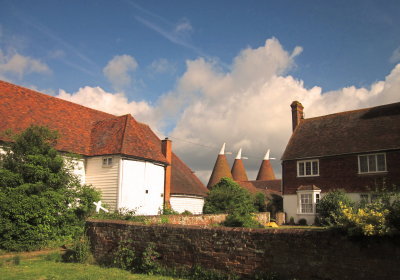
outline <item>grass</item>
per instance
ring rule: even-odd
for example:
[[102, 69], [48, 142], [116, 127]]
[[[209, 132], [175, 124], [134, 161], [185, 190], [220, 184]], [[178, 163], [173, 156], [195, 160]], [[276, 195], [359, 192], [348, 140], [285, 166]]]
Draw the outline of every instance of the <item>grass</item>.
[[60, 253], [53, 253], [47, 255], [27, 258], [15, 257], [4, 259], [0, 259], [0, 275], [2, 280], [59, 280], [109, 280], [116, 279], [153, 280], [174, 280], [179, 279], [164, 276], [135, 274], [116, 268], [106, 268], [95, 265], [68, 263], [59, 262], [60, 258]]

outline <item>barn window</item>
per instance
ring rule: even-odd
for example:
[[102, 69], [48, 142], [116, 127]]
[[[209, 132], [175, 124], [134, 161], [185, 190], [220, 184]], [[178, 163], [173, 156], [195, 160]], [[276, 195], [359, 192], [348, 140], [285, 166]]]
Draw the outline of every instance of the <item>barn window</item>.
[[102, 160], [102, 167], [111, 167], [113, 164], [113, 158], [111, 157], [104, 157]]

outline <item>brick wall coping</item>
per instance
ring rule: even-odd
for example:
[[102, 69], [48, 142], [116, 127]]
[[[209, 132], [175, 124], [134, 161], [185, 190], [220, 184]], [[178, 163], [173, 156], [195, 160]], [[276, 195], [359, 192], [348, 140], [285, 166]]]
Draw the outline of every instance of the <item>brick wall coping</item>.
[[215, 226], [193, 225], [166, 224], [148, 224], [148, 225], [138, 222], [133, 221], [117, 220], [95, 219], [88, 219], [86, 222], [93, 225], [102, 227], [112, 225], [118, 227], [118, 225], [124, 226], [126, 225], [130, 225], [142, 227], [156, 227], [177, 228], [199, 230], [197, 229], [231, 232], [255, 232], [269, 234], [307, 235], [313, 234], [317, 235], [322, 234], [326, 234], [332, 231], [328, 229], [317, 229], [319, 230], [303, 228], [305, 229], [275, 228], [266, 228], [262, 229], [258, 228], [249, 228], [233, 227]]

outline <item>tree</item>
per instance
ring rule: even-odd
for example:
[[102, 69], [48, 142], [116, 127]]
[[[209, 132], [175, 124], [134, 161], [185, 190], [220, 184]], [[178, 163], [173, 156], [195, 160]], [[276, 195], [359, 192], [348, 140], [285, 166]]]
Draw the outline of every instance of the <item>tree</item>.
[[93, 202], [99, 200], [100, 194], [90, 186], [82, 185], [79, 180], [72, 172], [69, 157], [63, 157], [54, 149], [57, 139], [57, 133], [44, 127], [32, 126], [20, 134], [14, 137], [14, 141], [3, 146], [5, 153], [0, 158], [0, 248], [11, 251], [33, 250], [45, 246], [51, 241], [71, 238], [83, 232], [84, 220], [94, 208]]
[[256, 212], [251, 194], [240, 186], [230, 178], [222, 178], [211, 190], [205, 200], [203, 211], [206, 214], [218, 214], [222, 213], [229, 214], [223, 224], [227, 226], [244, 227], [254, 227], [259, 225], [258, 222], [253, 219], [252, 213]]

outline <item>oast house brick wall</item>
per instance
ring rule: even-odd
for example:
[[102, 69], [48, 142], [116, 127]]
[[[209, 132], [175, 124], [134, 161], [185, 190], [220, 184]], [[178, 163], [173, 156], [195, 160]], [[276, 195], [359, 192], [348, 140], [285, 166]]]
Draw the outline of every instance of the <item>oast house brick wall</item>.
[[170, 267], [190, 267], [195, 264], [210, 269], [215, 269], [232, 272], [248, 277], [255, 272], [275, 272], [283, 277], [301, 279], [349, 279], [356, 280], [399, 279], [400, 271], [400, 242], [393, 239], [370, 239], [359, 241], [351, 241], [346, 237], [330, 231], [311, 231], [295, 229], [251, 229], [189, 226], [175, 225], [141, 225], [123, 221], [111, 221], [91, 220], [87, 222], [87, 231], [95, 258], [101, 263], [109, 263], [120, 241], [132, 240], [132, 245], [139, 254], [150, 242], [154, 242], [157, 250], [161, 255], [161, 262]]

